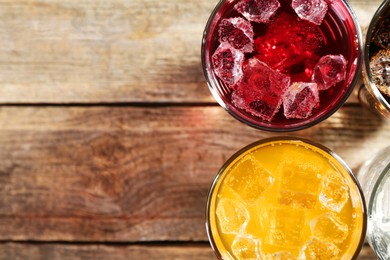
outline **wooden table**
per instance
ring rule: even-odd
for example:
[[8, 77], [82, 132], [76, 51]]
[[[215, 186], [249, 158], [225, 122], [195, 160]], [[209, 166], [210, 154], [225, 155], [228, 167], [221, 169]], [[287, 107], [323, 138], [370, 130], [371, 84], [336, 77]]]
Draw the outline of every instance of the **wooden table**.
[[[0, 259], [215, 259], [205, 235], [204, 220], [205, 199], [212, 180], [222, 163], [240, 148], [254, 141], [274, 134], [253, 129], [233, 119], [213, 100], [203, 77], [200, 61], [200, 47], [203, 28], [216, 1], [204, 0], [66, 0], [1, 0], [0, 6]], [[344, 106], [329, 119], [309, 129], [292, 133], [320, 142], [337, 152], [356, 172], [363, 161], [372, 153], [390, 144], [390, 121], [385, 121], [359, 105], [356, 98], [352, 96]], [[382, 0], [351, 0], [364, 29]], [[370, 247], [365, 246], [359, 259], [375, 259]]]

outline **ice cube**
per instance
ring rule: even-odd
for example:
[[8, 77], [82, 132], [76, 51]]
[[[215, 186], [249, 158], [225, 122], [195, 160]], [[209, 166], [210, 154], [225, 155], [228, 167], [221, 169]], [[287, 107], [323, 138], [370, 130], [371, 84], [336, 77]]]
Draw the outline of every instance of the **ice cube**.
[[245, 207], [240, 201], [229, 199], [223, 198], [219, 200], [216, 211], [217, 218], [219, 222], [220, 227], [223, 233], [230, 234], [237, 234], [244, 230], [247, 225], [250, 218], [248, 210]]
[[313, 71], [312, 80], [317, 83], [319, 90], [326, 90], [340, 82], [346, 79], [346, 70], [347, 62], [343, 55], [327, 55], [322, 57], [321, 57]]
[[[280, 205], [288, 206], [294, 208], [313, 209], [317, 203], [317, 196], [321, 184], [321, 180], [319, 177], [320, 169], [310, 163], [316, 163], [314, 162], [309, 162], [302, 164], [295, 163], [294, 160], [297, 160], [294, 154], [287, 154], [288, 159], [293, 161], [285, 161], [279, 168], [281, 184], [278, 201]], [[298, 154], [299, 157], [302, 154]]]
[[313, 23], [317, 25], [321, 24], [328, 10], [328, 5], [326, 1], [324, 0], [292, 0], [291, 6], [295, 11], [298, 16], [302, 19], [306, 20]]
[[345, 182], [340, 174], [336, 172], [328, 172], [326, 177], [322, 181], [321, 187], [321, 191], [319, 197], [319, 201], [327, 208], [335, 212], [340, 212], [349, 199], [349, 190], [348, 186]]
[[[321, 184], [321, 180], [319, 176], [321, 169], [316, 167], [315, 162], [297, 163], [287, 161], [280, 166], [281, 183], [281, 187], [286, 190], [308, 193], [313, 194], [317, 194], [319, 190]], [[287, 154], [289, 160], [295, 160], [294, 154]], [[300, 154], [296, 155], [299, 156]]]
[[253, 57], [245, 62], [243, 66], [243, 71], [244, 75], [242, 80], [239, 83], [237, 88], [232, 95], [232, 102], [235, 106], [267, 121], [271, 121], [280, 108], [282, 101], [282, 97], [285, 91], [290, 84], [290, 77], [287, 76], [272, 69], [266, 64], [258, 59], [257, 57]]
[[260, 244], [260, 240], [256, 239], [253, 237], [249, 235], [245, 234], [238, 234], [232, 244], [231, 249], [234, 256], [238, 259], [243, 259], [247, 260], [252, 259], [260, 259], [260, 254], [259, 250]]
[[286, 118], [308, 118], [312, 113], [313, 109], [319, 106], [319, 95], [316, 83], [312, 83], [296, 82], [291, 85], [286, 91], [283, 96], [283, 100], [284, 114]]
[[233, 47], [238, 50], [249, 53], [253, 51], [253, 38], [254, 34], [252, 26], [249, 22], [244, 19], [239, 17], [233, 18], [226, 18], [221, 20], [219, 27], [219, 38], [220, 42], [227, 42]]
[[245, 157], [230, 171], [226, 180], [227, 185], [232, 189], [245, 201], [250, 203], [260, 198], [262, 194], [267, 188], [271, 186], [274, 180], [271, 172], [264, 167], [255, 159], [250, 155], [248, 155]]
[[340, 258], [339, 253], [340, 255], [340, 249], [334, 244], [330, 242], [319, 240], [321, 239], [315, 238], [313, 238], [307, 242], [303, 247], [301, 251], [300, 259], [305, 259], [309, 260], [314, 259], [339, 260]]
[[243, 76], [242, 67], [244, 60], [244, 55], [241, 51], [237, 50], [227, 43], [221, 43], [212, 56], [212, 62], [214, 69], [215, 74], [224, 82], [229, 85], [233, 85], [237, 83]]
[[234, 7], [237, 11], [243, 15], [247, 20], [259, 23], [269, 23], [270, 19], [276, 12], [280, 6], [279, 0], [240, 0]]
[[304, 243], [303, 228], [305, 224], [305, 215], [303, 210], [277, 208], [273, 210], [270, 214], [270, 228], [269, 233], [266, 239], [267, 244], [272, 245], [276, 247], [281, 249], [292, 248], [298, 248]]
[[342, 243], [348, 236], [348, 225], [344, 223], [334, 214], [326, 213], [311, 220], [310, 225], [312, 231], [312, 235], [322, 240], [337, 243]]
[[390, 48], [386, 48], [388, 49], [381, 50], [374, 55], [370, 60], [370, 66], [372, 77], [373, 80], [376, 86], [381, 92], [389, 97], [390, 97]]

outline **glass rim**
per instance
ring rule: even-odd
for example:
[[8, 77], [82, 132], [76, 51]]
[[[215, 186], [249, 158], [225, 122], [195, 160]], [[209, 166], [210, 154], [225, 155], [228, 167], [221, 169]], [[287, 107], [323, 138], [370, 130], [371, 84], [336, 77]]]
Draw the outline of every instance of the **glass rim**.
[[380, 17], [390, 6], [390, 1], [384, 0], [375, 13], [368, 27], [365, 42], [363, 53], [363, 64], [364, 62], [363, 71], [367, 82], [364, 84], [367, 90], [368, 90], [372, 97], [374, 97], [377, 102], [388, 111], [390, 111], [390, 103], [385, 99], [383, 95], [376, 86], [372, 79], [372, 75], [370, 67], [369, 54], [371, 43], [371, 39], [374, 27], [376, 26], [378, 21]]
[[[371, 222], [369, 219], [372, 214], [373, 209], [374, 205], [374, 201], [376, 200], [377, 196], [377, 191], [382, 183], [383, 180], [387, 175], [390, 171], [390, 161], [384, 168], [375, 183], [372, 190], [367, 207], [367, 213], [368, 217], [367, 222]], [[379, 250], [378, 251], [378, 246], [377, 242], [374, 238], [374, 232], [367, 232], [369, 242], [372, 247], [372, 248], [377, 255], [378, 257], [382, 257]]]
[[339, 102], [326, 112], [320, 115], [314, 120], [307, 122], [303, 120], [296, 123], [281, 127], [275, 126], [267, 126], [265, 121], [261, 119], [255, 120], [248, 120], [243, 117], [246, 113], [240, 112], [237, 108], [235, 112], [224, 102], [218, 92], [219, 84], [212, 74], [214, 73], [208, 71], [207, 66], [206, 49], [207, 37], [211, 28], [212, 23], [221, 6], [226, 2], [230, 3], [236, 0], [219, 0], [209, 17], [203, 32], [201, 47], [201, 60], [203, 73], [210, 91], [212, 95], [219, 105], [232, 116], [239, 121], [254, 128], [261, 130], [273, 132], [291, 132], [305, 129], [313, 126], [325, 120], [334, 114], [340, 107], [344, 105], [346, 101], [352, 93], [359, 78], [359, 73], [362, 69], [362, 64], [363, 56], [362, 52], [363, 48], [363, 40], [362, 31], [355, 13], [347, 0], [339, 0], [346, 8], [352, 19], [355, 31], [356, 31], [357, 45], [357, 52], [355, 73], [354, 74], [350, 84], [344, 94], [340, 99]]
[[363, 219], [361, 235], [360, 240], [357, 247], [355, 252], [352, 258], [356, 259], [360, 252], [363, 246], [365, 239], [367, 231], [367, 209], [363, 191], [361, 186], [356, 177], [350, 168], [342, 158], [333, 151], [327, 147], [314, 141], [305, 138], [294, 136], [276, 136], [259, 140], [247, 145], [236, 152], [224, 163], [215, 176], [211, 185], [207, 196], [205, 218], [206, 233], [210, 244], [215, 254], [219, 259], [223, 259], [221, 254], [219, 251], [214, 239], [210, 222], [210, 214], [211, 202], [216, 186], [219, 182], [223, 174], [228, 167], [241, 155], [247, 151], [257, 146], [268, 143], [276, 141], [300, 141], [306, 144], [311, 145], [323, 151], [328, 154], [332, 157], [337, 160], [346, 171], [357, 189], [362, 207], [362, 215]]

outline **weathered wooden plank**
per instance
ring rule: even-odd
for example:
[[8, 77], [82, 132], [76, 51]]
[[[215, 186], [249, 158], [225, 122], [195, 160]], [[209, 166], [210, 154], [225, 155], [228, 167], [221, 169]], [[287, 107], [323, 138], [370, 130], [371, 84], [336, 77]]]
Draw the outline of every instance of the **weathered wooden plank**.
[[[213, 177], [224, 161], [240, 148], [254, 141], [274, 134], [253, 129], [235, 120], [218, 106], [202, 107], [58, 107], [0, 107], [0, 240], [77, 241], [205, 241], [204, 220], [204, 209], [206, 196]], [[294, 133], [320, 142], [334, 150], [355, 170], [369, 155], [390, 143], [390, 121], [384, 121], [359, 106], [346, 107], [324, 122], [310, 129]]]
[[[119, 246], [98, 245], [49, 244], [42, 243], [36, 244], [31, 244], [5, 243], [0, 245], [0, 260], [6, 260], [10, 259], [17, 260], [27, 259], [32, 260], [39, 259], [43, 260], [47, 259], [53, 260], [60, 259], [64, 260], [68, 259], [75, 260], [89, 260], [102, 259], [123, 260], [127, 259], [146, 260], [154, 259], [169, 260], [174, 259], [178, 260], [182, 259], [185, 260], [189, 259], [210, 260], [216, 259], [210, 246], [206, 245], [190, 245], [192, 244], [178, 246], [167, 244], [145, 246], [135, 245], [117, 245]], [[368, 260], [377, 259], [369, 246], [364, 246], [357, 260]]]
[[2, 0], [0, 4], [0, 15], [2, 19], [0, 26], [0, 102], [108, 102], [141, 101], [191, 101], [198, 100], [207, 101], [212, 100], [205, 85], [200, 64], [200, 48], [202, 31], [215, 2], [204, 0], [199, 1], [115, 0], [108, 1], [102, 0], [65, 1], [51, 0], [31, 1], [27, 0], [7, 1]]
[[[1, 0], [0, 8], [0, 103], [74, 103], [129, 102], [214, 102], [205, 83], [200, 62], [200, 48], [202, 32], [211, 11], [217, 2], [207, 0], [189, 1], [168, 0], [164, 1], [152, 0], [84, 0], [76, 1], [42, 0], [37, 1], [23, 0]], [[382, 0], [350, 0], [364, 28], [366, 27], [373, 13]], [[352, 98], [349, 102], [356, 102], [356, 98]]]

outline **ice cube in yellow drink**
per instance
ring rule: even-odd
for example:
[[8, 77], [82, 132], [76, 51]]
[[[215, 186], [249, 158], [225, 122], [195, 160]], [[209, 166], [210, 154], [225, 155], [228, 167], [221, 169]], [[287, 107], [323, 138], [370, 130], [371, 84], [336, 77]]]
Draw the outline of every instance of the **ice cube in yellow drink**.
[[334, 154], [323, 147], [308, 141], [296, 138], [274, 138], [261, 141], [250, 146], [235, 155], [222, 167], [210, 191], [207, 212], [207, 222], [209, 238], [218, 256], [224, 259], [350, 259], [357, 255], [365, 235], [366, 221], [365, 208], [360, 190], [348, 167]]

